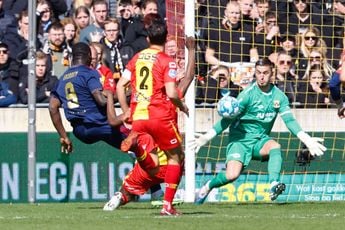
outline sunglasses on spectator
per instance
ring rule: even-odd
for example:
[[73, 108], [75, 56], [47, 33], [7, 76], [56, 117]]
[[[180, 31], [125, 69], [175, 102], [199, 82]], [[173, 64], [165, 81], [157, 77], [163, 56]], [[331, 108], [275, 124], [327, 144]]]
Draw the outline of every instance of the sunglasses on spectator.
[[266, 23], [269, 24], [276, 24], [278, 22], [275, 20], [267, 20]]
[[310, 59], [316, 61], [314, 60], [319, 61], [321, 60], [321, 56], [316, 56], [312, 57], [311, 55]]
[[307, 2], [307, 0], [294, 0], [294, 3], [297, 4], [301, 2], [301, 3], [306, 4]]
[[7, 54], [8, 52], [8, 50], [0, 50], [0, 54]]
[[290, 65], [293, 63], [291, 61], [287, 61], [281, 60], [280, 62], [279, 60], [279, 65], [285, 65], [283, 64]]
[[316, 36], [305, 36], [305, 40], [315, 40], [313, 41], [317, 40], [317, 37]]

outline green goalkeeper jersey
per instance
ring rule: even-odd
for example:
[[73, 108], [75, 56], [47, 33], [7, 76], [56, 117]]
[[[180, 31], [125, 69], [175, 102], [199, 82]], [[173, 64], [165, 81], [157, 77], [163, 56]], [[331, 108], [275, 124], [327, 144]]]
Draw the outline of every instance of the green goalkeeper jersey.
[[267, 92], [263, 92], [256, 83], [254, 83], [245, 89], [237, 96], [240, 104], [240, 113], [235, 119], [221, 119], [214, 127], [218, 135], [230, 125], [229, 135], [230, 137], [230, 141], [234, 141], [245, 138], [261, 138], [270, 134], [271, 131], [278, 114], [280, 114], [283, 120], [291, 132], [296, 135], [301, 129], [291, 112], [288, 99], [286, 95], [282, 91], [272, 84], [270, 90]]

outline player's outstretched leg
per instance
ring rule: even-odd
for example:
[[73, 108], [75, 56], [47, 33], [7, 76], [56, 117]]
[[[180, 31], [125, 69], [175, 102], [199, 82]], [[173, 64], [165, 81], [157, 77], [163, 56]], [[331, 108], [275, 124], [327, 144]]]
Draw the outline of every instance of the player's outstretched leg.
[[271, 201], [272, 201], [276, 200], [278, 196], [284, 192], [286, 187], [284, 183], [279, 182], [275, 181], [274, 180], [271, 184], [270, 192], [269, 194]]
[[199, 191], [196, 195], [195, 202], [197, 204], [203, 204], [206, 199], [208, 195], [211, 190], [209, 187], [210, 181], [212, 180], [210, 180], [206, 182], [206, 184], [201, 187]]
[[116, 192], [108, 202], [104, 205], [103, 210], [106, 211], [112, 211], [116, 209], [120, 206], [122, 202], [122, 198], [123, 196], [121, 192]]

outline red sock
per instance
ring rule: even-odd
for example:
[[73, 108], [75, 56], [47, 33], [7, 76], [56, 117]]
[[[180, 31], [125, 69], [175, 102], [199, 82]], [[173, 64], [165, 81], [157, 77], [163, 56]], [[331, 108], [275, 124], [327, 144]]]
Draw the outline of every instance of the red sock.
[[166, 201], [172, 203], [174, 197], [181, 177], [181, 166], [179, 165], [174, 165], [168, 164], [167, 167], [165, 179], [165, 186], [166, 186], [165, 190], [164, 201]]
[[142, 169], [143, 169], [148, 172], [150, 170], [155, 168], [156, 166], [156, 165], [151, 156], [149, 152], [148, 154], [146, 151], [141, 152], [143, 153], [138, 153], [142, 151], [137, 151], [136, 154], [137, 160]]

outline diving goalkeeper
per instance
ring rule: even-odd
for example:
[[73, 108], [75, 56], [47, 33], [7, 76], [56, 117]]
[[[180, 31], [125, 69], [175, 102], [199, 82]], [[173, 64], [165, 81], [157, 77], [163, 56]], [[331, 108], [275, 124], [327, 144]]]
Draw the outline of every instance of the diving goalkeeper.
[[280, 181], [280, 175], [282, 163], [281, 149], [280, 144], [269, 136], [278, 113], [291, 133], [295, 135], [306, 145], [313, 156], [322, 156], [327, 149], [320, 142], [324, 139], [311, 137], [303, 131], [291, 112], [288, 99], [285, 94], [270, 82], [273, 72], [273, 65], [268, 59], [264, 58], [256, 62], [255, 69], [255, 77], [256, 81], [239, 94], [238, 99], [240, 106], [239, 113], [233, 118], [229, 119], [223, 118], [219, 121], [205, 134], [198, 137], [195, 141], [191, 143], [191, 148], [197, 153], [200, 148], [217, 135], [221, 133], [230, 126], [229, 131], [229, 142], [226, 152], [226, 171], [218, 173], [215, 177], [207, 182], [198, 192], [195, 202], [198, 204], [202, 204], [211, 190], [233, 182], [239, 177], [241, 172], [249, 163], [251, 159], [263, 161], [268, 161], [268, 170], [270, 186], [270, 198], [273, 202], [285, 189], [285, 184]]

